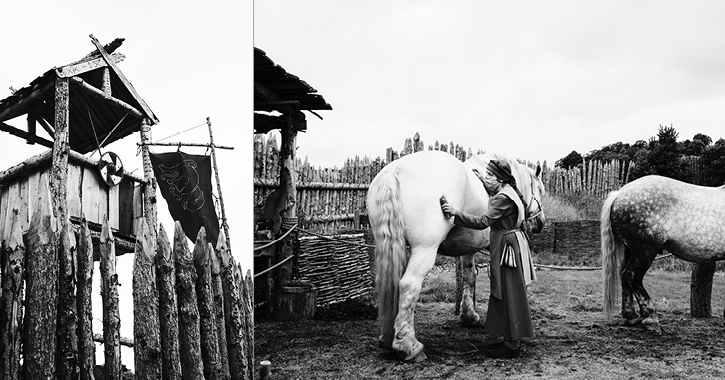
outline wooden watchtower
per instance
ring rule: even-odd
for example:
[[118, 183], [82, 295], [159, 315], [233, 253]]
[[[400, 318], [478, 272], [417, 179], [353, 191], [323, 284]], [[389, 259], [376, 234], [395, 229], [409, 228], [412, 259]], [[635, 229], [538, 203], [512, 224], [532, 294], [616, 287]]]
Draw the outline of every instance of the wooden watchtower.
[[[27, 227], [37, 195], [40, 178], [46, 175], [52, 196], [54, 213], [60, 224], [69, 219], [76, 227], [84, 214], [96, 236], [100, 233], [100, 226], [106, 217], [115, 236], [118, 253], [133, 252], [135, 224], [144, 215], [152, 230], [156, 226], [155, 189], [147, 148], [143, 147], [144, 179], [127, 174], [119, 175], [117, 183], [108, 185], [99, 170], [99, 162], [85, 155], [136, 132], [141, 132], [141, 141], [149, 140], [149, 128], [159, 120], [117, 66], [125, 57], [116, 51], [124, 39], [117, 39], [104, 47], [91, 35], [91, 41], [97, 48], [78, 61], [48, 70], [25, 87], [15, 91], [12, 95], [0, 101], [0, 130], [24, 139], [27, 144], [38, 144], [51, 149], [0, 173], [0, 237], [5, 237], [12, 217], [12, 208], [18, 208], [24, 231]], [[9, 125], [5, 121], [23, 116], [27, 117], [27, 129], [23, 130]]]
[[[90, 300], [92, 269], [88, 253], [100, 260], [103, 280], [104, 314], [104, 338], [107, 372], [120, 375], [120, 354], [117, 282], [113, 255], [135, 251], [137, 226], [146, 219], [149, 235], [156, 235], [155, 182], [147, 148], [143, 146], [144, 179], [122, 173], [117, 158], [93, 160], [89, 154], [133, 133], [140, 132], [142, 143], [149, 140], [151, 126], [158, 123], [157, 118], [117, 66], [125, 57], [115, 51], [124, 40], [118, 38], [104, 47], [91, 35], [94, 50], [76, 62], [51, 69], [0, 102], [0, 130], [24, 139], [26, 143], [44, 145], [48, 150], [0, 173], [0, 237], [3, 241], [0, 257], [3, 285], [0, 333], [4, 372], [16, 379], [20, 370], [21, 338], [23, 358], [23, 378], [69, 378], [79, 371], [82, 375], [91, 372], [94, 354]], [[6, 121], [25, 116], [27, 120], [26, 129], [10, 126]], [[115, 250], [108, 247], [110, 242], [115, 242]]]

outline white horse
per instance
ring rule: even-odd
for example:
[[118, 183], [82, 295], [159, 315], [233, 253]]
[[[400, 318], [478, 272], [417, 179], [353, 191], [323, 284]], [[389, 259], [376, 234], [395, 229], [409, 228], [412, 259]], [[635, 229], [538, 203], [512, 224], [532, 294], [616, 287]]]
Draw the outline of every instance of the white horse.
[[[423, 345], [415, 337], [413, 318], [415, 305], [419, 297], [424, 276], [432, 269], [437, 254], [460, 257], [463, 270], [464, 288], [461, 304], [461, 323], [471, 326], [481, 320], [475, 310], [471, 291], [475, 286], [476, 274], [472, 255], [489, 245], [489, 230], [475, 230], [453, 225], [453, 220], [444, 217], [439, 200], [443, 195], [452, 206], [467, 213], [482, 214], [487, 210], [489, 197], [473, 169], [483, 174], [489, 161], [493, 159], [505, 160], [509, 163], [518, 188], [522, 194], [525, 202], [527, 219], [534, 221], [532, 232], [540, 232], [546, 222], [540, 200], [545, 190], [539, 177], [540, 167], [535, 171], [508, 158], [488, 153], [472, 157], [464, 163], [448, 153], [437, 151], [421, 151], [404, 157], [391, 163], [381, 170], [371, 183], [367, 197], [368, 213], [376, 244], [376, 286], [378, 297], [380, 336], [380, 346], [395, 351], [402, 360], [424, 360]], [[406, 251], [406, 242], [410, 247], [410, 256]]]

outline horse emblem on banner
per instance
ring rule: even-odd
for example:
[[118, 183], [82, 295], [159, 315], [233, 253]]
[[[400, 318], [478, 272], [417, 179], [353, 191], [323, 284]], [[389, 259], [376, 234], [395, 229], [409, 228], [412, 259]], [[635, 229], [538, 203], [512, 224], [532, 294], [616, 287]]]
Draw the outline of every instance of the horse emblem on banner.
[[188, 211], [195, 211], [201, 209], [204, 205], [204, 193], [199, 186], [199, 175], [196, 169], [198, 164], [192, 160], [186, 159], [173, 166], [166, 166], [162, 164], [158, 166], [162, 173], [161, 179], [167, 183], [172, 196], [183, 205], [183, 208]]

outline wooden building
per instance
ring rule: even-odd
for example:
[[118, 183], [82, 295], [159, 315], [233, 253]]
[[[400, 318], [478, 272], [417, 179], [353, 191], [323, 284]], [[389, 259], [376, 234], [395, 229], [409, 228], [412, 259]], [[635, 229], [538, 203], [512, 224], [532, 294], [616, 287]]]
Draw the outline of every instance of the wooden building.
[[[282, 230], [288, 230], [297, 223], [296, 201], [295, 154], [297, 133], [306, 131], [307, 126], [306, 117], [302, 111], [306, 111], [322, 119], [315, 111], [332, 110], [331, 105], [313, 88], [304, 81], [273, 62], [263, 50], [254, 47], [254, 133], [266, 133], [275, 129], [280, 130], [282, 138], [280, 163], [279, 188], [284, 196], [280, 197], [278, 208], [282, 210]], [[293, 254], [293, 248], [296, 238], [295, 231], [286, 240], [265, 250], [255, 251], [254, 265], [256, 274], [276, 264], [284, 263], [264, 276], [255, 277], [255, 307], [262, 307], [269, 313], [272, 300], [272, 294], [292, 278], [294, 263], [290, 258]], [[286, 231], [279, 231], [278, 237]], [[267, 243], [260, 240], [259, 244]]]

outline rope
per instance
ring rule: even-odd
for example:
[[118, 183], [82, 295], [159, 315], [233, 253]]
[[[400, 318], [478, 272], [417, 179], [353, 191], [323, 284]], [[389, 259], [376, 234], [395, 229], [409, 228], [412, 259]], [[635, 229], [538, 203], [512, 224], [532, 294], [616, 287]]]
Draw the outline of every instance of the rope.
[[276, 240], [262, 246], [253, 248], [253, 251], [257, 251], [266, 248], [279, 242], [285, 239], [297, 226], [296, 224], [291, 228], [286, 232], [286, 233]]
[[295, 257], [292, 255], [272, 266], [254, 275], [254, 278], [258, 277], [278, 267], [288, 261]]
[[182, 131], [181, 132], [177, 132], [171, 135], [158, 140], [155, 141], [158, 142], [159, 142], [178, 135], [192, 130], [198, 128], [202, 126], [206, 126], [207, 125], [207, 121], [203, 123], [198, 125]]

